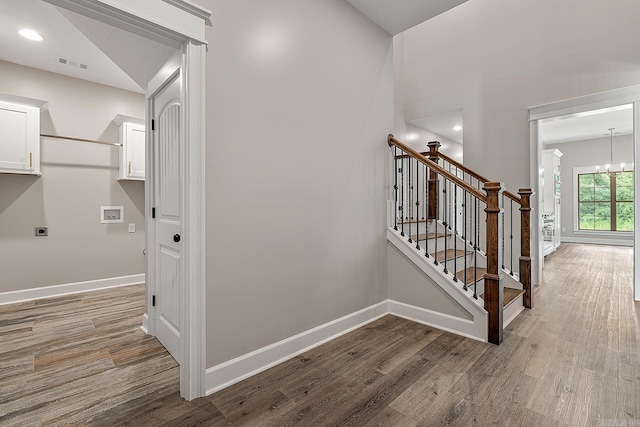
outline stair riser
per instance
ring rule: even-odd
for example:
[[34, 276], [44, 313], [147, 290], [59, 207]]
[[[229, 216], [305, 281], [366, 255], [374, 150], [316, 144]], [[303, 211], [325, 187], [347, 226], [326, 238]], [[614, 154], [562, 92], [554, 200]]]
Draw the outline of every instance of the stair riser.
[[[419, 223], [416, 225], [416, 223], [411, 223], [411, 227], [410, 228], [408, 223], [404, 223], [404, 233], [409, 236], [409, 229], [411, 229], [411, 235], [413, 235], [425, 233], [425, 229], [427, 229], [431, 232], [432, 232], [434, 227], [431, 224]], [[399, 224], [397, 226], [399, 231], [403, 230], [402, 229], [402, 226], [403, 225]], [[416, 226], [418, 230], [416, 233]]]

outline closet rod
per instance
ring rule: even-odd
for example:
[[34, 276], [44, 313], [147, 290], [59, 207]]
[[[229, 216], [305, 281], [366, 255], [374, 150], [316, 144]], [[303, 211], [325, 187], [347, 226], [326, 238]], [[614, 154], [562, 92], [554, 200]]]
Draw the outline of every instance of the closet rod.
[[122, 144], [121, 143], [117, 143], [102, 141], [85, 139], [79, 138], [62, 136], [45, 134], [40, 134], [41, 137], [69, 140], [74, 141], [92, 143], [107, 145], [118, 146], [122, 146]]

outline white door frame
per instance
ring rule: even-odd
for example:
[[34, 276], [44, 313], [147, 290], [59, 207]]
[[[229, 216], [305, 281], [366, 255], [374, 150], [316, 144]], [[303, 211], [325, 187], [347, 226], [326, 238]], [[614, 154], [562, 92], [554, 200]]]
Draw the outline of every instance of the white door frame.
[[[532, 272], [534, 276], [534, 283], [541, 283], [543, 276], [542, 270], [543, 262], [542, 249], [540, 243], [541, 233], [539, 213], [540, 209], [539, 204], [540, 184], [539, 171], [541, 167], [539, 132], [539, 120], [627, 104], [633, 104], [634, 108], [633, 140], [634, 164], [640, 165], [640, 132], [636, 132], [640, 127], [640, 85], [627, 87], [537, 106], [529, 107], [530, 135], [530, 156], [531, 160], [530, 175], [531, 185], [535, 195], [532, 199], [533, 214], [532, 219], [532, 254], [536, 255]], [[640, 173], [634, 173], [634, 250], [633, 254], [634, 266], [634, 301], [640, 301], [640, 250], [640, 232], [637, 232], [640, 222]]]
[[[189, 400], [205, 395], [205, 293], [205, 170], [205, 56], [206, 52], [205, 27], [211, 12], [185, 0], [76, 0], [44, 0], [50, 3], [108, 24], [180, 49], [179, 61], [182, 83], [181, 91], [182, 111], [181, 115], [182, 165], [182, 206], [184, 214], [183, 233], [184, 249], [183, 260], [183, 289], [181, 299], [182, 332], [181, 337], [182, 362], [180, 366], [180, 392], [182, 397]], [[152, 221], [147, 221], [147, 283], [154, 268], [154, 257], [148, 240], [153, 234]], [[153, 185], [153, 174], [146, 174], [146, 216], [151, 219], [151, 213], [149, 185]], [[147, 292], [147, 307], [151, 310], [151, 292]], [[149, 332], [153, 334], [155, 325], [149, 325]], [[147, 136], [147, 153], [151, 145]], [[154, 82], [149, 82], [151, 90]]]

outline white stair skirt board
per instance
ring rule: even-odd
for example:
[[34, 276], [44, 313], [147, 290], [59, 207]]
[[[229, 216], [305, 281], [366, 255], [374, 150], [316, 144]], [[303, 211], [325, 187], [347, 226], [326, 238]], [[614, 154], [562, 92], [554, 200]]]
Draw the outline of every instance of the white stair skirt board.
[[45, 298], [62, 296], [72, 294], [102, 289], [145, 283], [145, 274], [137, 274], [126, 276], [94, 280], [74, 283], [55, 285], [3, 293], [0, 293], [0, 305], [9, 304]]
[[[486, 330], [478, 331], [478, 325], [469, 320], [459, 318], [391, 300], [387, 300], [296, 335], [212, 367], [206, 370], [206, 394], [209, 395], [268, 369], [327, 342], [363, 326], [389, 314], [481, 341], [486, 342]], [[478, 335], [485, 336], [483, 340]]]

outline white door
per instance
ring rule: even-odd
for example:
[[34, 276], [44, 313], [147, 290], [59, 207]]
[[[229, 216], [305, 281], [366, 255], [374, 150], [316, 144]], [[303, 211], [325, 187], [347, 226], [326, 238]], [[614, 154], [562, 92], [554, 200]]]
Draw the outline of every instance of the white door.
[[154, 146], [154, 172], [155, 178], [153, 207], [155, 208], [156, 233], [155, 244], [155, 309], [156, 336], [178, 362], [181, 362], [180, 340], [181, 328], [181, 307], [183, 258], [181, 193], [180, 124], [180, 80], [178, 75], [152, 98], [154, 127], [152, 139]]

